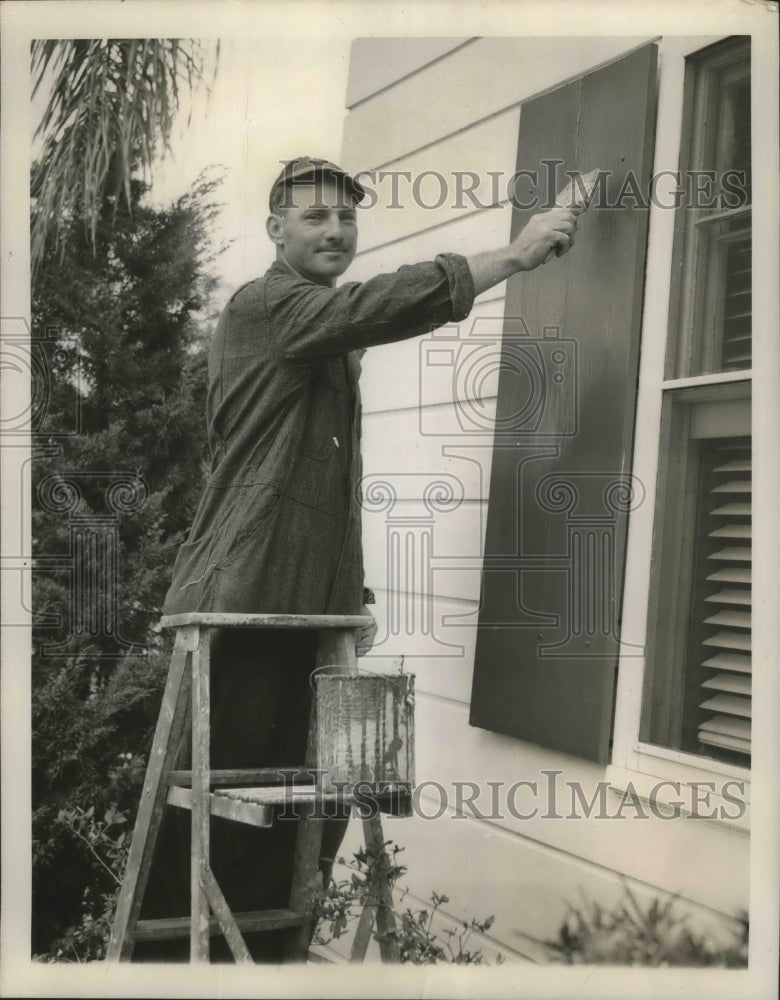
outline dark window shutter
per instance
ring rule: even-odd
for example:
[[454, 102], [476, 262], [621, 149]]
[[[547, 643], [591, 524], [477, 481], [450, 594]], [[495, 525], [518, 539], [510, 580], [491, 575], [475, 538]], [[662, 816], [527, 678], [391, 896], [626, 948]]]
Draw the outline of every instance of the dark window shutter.
[[[517, 201], [529, 203], [534, 192], [549, 206], [566, 179], [565, 170], [602, 168], [610, 176], [580, 223], [575, 248], [569, 254], [508, 282], [470, 724], [586, 758], [607, 760], [611, 730], [628, 509], [642, 501], [641, 487], [630, 476], [648, 211], [646, 205], [652, 166], [657, 50], [650, 45], [522, 106], [517, 170], [539, 170], [539, 189], [517, 186]], [[513, 238], [537, 209], [514, 209]], [[629, 195], [632, 175], [640, 203]], [[621, 206], [608, 208], [623, 191]], [[553, 175], [552, 160], [562, 161]]]

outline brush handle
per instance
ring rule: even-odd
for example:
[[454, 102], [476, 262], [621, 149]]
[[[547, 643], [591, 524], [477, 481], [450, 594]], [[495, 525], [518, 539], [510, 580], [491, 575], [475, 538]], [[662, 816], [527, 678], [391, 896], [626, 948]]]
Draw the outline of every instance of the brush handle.
[[570, 247], [565, 248], [553, 247], [541, 263], [543, 265], [547, 263], [553, 256], [562, 257], [566, 253], [567, 253]]

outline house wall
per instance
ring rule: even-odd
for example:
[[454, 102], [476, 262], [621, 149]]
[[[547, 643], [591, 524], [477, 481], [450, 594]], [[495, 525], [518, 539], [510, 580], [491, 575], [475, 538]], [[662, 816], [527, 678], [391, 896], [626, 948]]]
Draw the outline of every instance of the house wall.
[[[405, 880], [413, 900], [428, 900], [432, 890], [450, 896], [444, 911], [453, 918], [496, 916], [488, 937], [480, 939], [485, 952], [543, 961], [541, 941], [555, 936], [569, 904], [586, 898], [608, 903], [622, 896], [622, 879], [644, 900], [664, 892], [682, 896], [680, 907], [714, 932], [748, 903], [748, 841], [745, 824], [690, 819], [639, 818], [629, 803], [618, 818], [570, 818], [573, 782], [591, 799], [613, 769], [469, 726], [468, 719], [492, 445], [489, 423], [496, 409], [497, 369], [454, 383], [448, 366], [431, 365], [430, 349], [464, 341], [477, 329], [500, 335], [504, 307], [503, 284], [480, 296], [469, 319], [436, 335], [369, 350], [363, 362], [366, 583], [377, 591], [378, 640], [372, 655], [360, 662], [365, 669], [393, 672], [403, 656], [403, 670], [416, 673], [417, 812], [430, 815], [385, 821], [385, 836], [404, 847]], [[515, 169], [521, 103], [645, 44], [648, 38], [500, 38], [474, 39], [358, 39], [353, 46], [342, 160], [346, 169], [378, 171], [371, 181], [380, 203], [360, 216], [360, 251], [349, 277], [357, 280], [447, 251], [471, 254], [508, 243], [511, 218], [505, 183]], [[447, 178], [450, 196], [441, 207], [425, 209], [411, 203], [409, 184], [399, 180], [399, 208], [387, 208], [392, 189], [381, 171], [439, 172]], [[471, 170], [486, 180], [475, 191], [482, 205], [492, 202], [491, 171], [504, 178], [496, 207], [453, 206], [454, 172]], [[457, 402], [477, 416], [482, 433], [459, 432]], [[457, 783], [474, 782], [481, 790], [474, 809], [456, 799]], [[674, 148], [680, 121], [658, 119], [663, 149]], [[679, 69], [680, 40], [670, 48], [660, 40], [660, 73], [670, 72], [675, 52]], [[511, 801], [517, 814], [538, 813], [525, 819], [508, 809], [507, 792], [518, 781], [537, 782], [538, 796], [521, 786]], [[608, 814], [615, 815], [621, 802], [618, 783], [605, 792]], [[430, 186], [418, 191], [429, 204], [436, 202], [436, 180], [429, 176]], [[439, 503], [423, 499], [427, 485], [440, 482]], [[491, 810], [489, 781], [498, 789], [499, 809]], [[345, 845], [346, 854], [360, 839], [356, 824]], [[553, 804], [547, 791], [554, 779], [559, 799]], [[713, 39], [692, 39], [690, 48], [703, 47]], [[659, 292], [646, 288], [646, 302]]]

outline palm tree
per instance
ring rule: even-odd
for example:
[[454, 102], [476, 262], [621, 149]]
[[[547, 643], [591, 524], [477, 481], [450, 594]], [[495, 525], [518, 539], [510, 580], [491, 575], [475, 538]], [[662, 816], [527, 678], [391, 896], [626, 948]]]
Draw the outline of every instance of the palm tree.
[[123, 195], [130, 206], [130, 178], [139, 170], [148, 172], [160, 143], [168, 150], [172, 126], [182, 95], [203, 83], [208, 52], [204, 44], [194, 40], [162, 39], [35, 40], [32, 44], [33, 97], [45, 83], [51, 89], [36, 135], [41, 151], [33, 166], [31, 181], [32, 211], [32, 265], [34, 273], [50, 240], [64, 250], [60, 229], [62, 221], [80, 217], [90, 233], [94, 248], [98, 219]]

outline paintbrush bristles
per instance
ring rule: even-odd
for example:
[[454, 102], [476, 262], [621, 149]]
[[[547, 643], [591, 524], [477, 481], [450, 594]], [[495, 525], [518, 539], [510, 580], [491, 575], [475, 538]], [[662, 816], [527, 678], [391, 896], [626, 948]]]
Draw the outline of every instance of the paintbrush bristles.
[[567, 182], [557, 195], [555, 203], [556, 207], [569, 209], [574, 211], [583, 212], [588, 208], [597, 184], [600, 172], [598, 168], [585, 174], [575, 171], [570, 171]]

